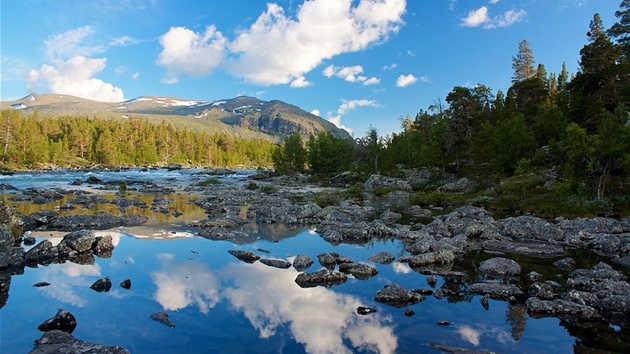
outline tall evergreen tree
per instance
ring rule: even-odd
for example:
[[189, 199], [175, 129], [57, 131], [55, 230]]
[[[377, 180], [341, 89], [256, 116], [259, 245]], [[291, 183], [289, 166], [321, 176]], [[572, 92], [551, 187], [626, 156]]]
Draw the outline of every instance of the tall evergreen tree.
[[512, 82], [514, 83], [523, 81], [535, 75], [536, 71], [534, 68], [535, 60], [534, 62], [533, 50], [531, 49], [528, 41], [524, 39], [519, 43], [518, 48], [518, 52], [516, 56], [512, 58], [512, 66], [514, 73], [512, 78]]

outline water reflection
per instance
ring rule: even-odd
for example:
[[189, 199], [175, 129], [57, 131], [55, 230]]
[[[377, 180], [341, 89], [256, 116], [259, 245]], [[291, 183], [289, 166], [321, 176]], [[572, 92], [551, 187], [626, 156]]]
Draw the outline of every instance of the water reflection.
[[82, 295], [84, 289], [88, 288], [93, 283], [87, 277], [92, 276], [101, 277], [101, 267], [97, 264], [83, 265], [70, 262], [65, 263], [58, 264], [53, 267], [45, 267], [39, 271], [39, 280], [48, 282], [55, 285], [51, 286], [38, 288], [44, 294], [65, 304], [69, 304], [79, 307], [84, 307], [88, 302], [87, 297]]
[[279, 328], [288, 327], [296, 341], [303, 344], [308, 353], [351, 353], [353, 349], [368, 350], [380, 353], [393, 353], [397, 347], [397, 341], [391, 319], [377, 314], [369, 316], [361, 316], [356, 313], [356, 307], [363, 305], [357, 297], [338, 293], [322, 287], [302, 289], [295, 282], [297, 272], [293, 269], [284, 270], [266, 266], [260, 263], [248, 264], [240, 263], [230, 264], [214, 273], [204, 264], [194, 261], [176, 263], [171, 254], [163, 254], [158, 256], [163, 267], [150, 275], [158, 289], [153, 298], [160, 303], [165, 310], [176, 310], [191, 306], [197, 306], [200, 312], [205, 314], [220, 301], [225, 300], [244, 315], [258, 332], [261, 339], [267, 339], [275, 335]]
[[219, 301], [219, 283], [215, 276], [210, 270], [206, 264], [193, 261], [186, 263], [174, 264], [172, 254], [159, 254], [158, 257], [162, 264], [162, 269], [151, 273], [151, 277], [157, 288], [153, 298], [166, 310], [178, 310], [194, 304], [198, 307], [201, 313], [206, 314]]

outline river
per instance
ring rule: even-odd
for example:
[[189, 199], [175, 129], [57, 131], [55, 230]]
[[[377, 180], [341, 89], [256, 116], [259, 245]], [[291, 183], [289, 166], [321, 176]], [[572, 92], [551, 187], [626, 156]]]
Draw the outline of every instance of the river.
[[[139, 211], [150, 219], [144, 226], [98, 231], [97, 235], [112, 235], [116, 249], [110, 258], [96, 258], [93, 264], [64, 263], [25, 269], [24, 274], [12, 275], [8, 301], [1, 311], [1, 353], [25, 353], [33, 348], [33, 341], [42, 336], [36, 327], [63, 307], [77, 318], [78, 325], [72, 336], [88, 342], [121, 346], [133, 353], [437, 353], [430, 345], [435, 344], [502, 353], [568, 353], [588, 348], [615, 350], [628, 344], [628, 330], [604, 323], [594, 323], [587, 329], [557, 318], [531, 318], [522, 303], [513, 304], [490, 299], [487, 310], [480, 304], [481, 296], [468, 293], [466, 280], [439, 278], [433, 288], [427, 282], [427, 276], [414, 271], [406, 263], [376, 264], [367, 260], [368, 256], [387, 250], [398, 257], [406, 253], [400, 240], [375, 240], [367, 245], [330, 245], [311, 229], [263, 225], [245, 225], [242, 230], [250, 237], [237, 241], [213, 241], [196, 236], [196, 230], [187, 226], [191, 221], [204, 219], [205, 212], [190, 202], [200, 192], [184, 188], [207, 178], [195, 170], [169, 171], [162, 169], [97, 172], [71, 172], [22, 173], [0, 177], [0, 181], [22, 190], [33, 187], [44, 188], [87, 189], [111, 200], [115, 192], [88, 185], [72, 186], [72, 182], [93, 176], [105, 181], [130, 181], [147, 180], [172, 187], [176, 192], [162, 196], [184, 214], [178, 217], [145, 209]], [[331, 287], [302, 288], [294, 282], [298, 273], [294, 268], [280, 269], [259, 263], [243, 263], [227, 252], [232, 249], [250, 250], [264, 257], [292, 261], [296, 254], [308, 255], [317, 262], [306, 271], [318, 271], [317, 254], [332, 252], [375, 266], [379, 273], [366, 281], [351, 277], [343, 284]], [[408, 289], [451, 289], [455, 295], [442, 298], [428, 295], [425, 301], [398, 309], [375, 301], [374, 294], [392, 282]], [[562, 272], [549, 265], [557, 259], [538, 259], [521, 256], [518, 263], [551, 278]], [[479, 251], [453, 264], [452, 268], [480, 278], [475, 264], [493, 256]], [[54, 209], [67, 199], [39, 206], [9, 200], [17, 191], [6, 190], [2, 198], [25, 215], [40, 209]], [[242, 188], [253, 171], [218, 177], [221, 188]], [[109, 292], [98, 293], [89, 288], [93, 282], [107, 276], [114, 285]], [[57, 244], [65, 232], [32, 232], [38, 242], [46, 238]], [[171, 328], [150, 319], [150, 314], [165, 311], [176, 326]], [[154, 196], [128, 190], [130, 197], [146, 200], [149, 206]], [[377, 311], [366, 316], [357, 313], [358, 306], [373, 307]], [[103, 204], [94, 210], [117, 212], [116, 205]], [[129, 291], [117, 285], [128, 278], [133, 283]], [[591, 255], [573, 254], [592, 264]], [[47, 287], [34, 287], [35, 282], [49, 282]], [[438, 325], [436, 321], [448, 321], [450, 325]], [[80, 209], [66, 213], [88, 212]]]

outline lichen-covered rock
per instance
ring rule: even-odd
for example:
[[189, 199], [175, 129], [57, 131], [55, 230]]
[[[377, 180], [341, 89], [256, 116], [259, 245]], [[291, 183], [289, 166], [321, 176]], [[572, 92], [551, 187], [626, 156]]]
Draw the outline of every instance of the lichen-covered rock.
[[112, 235], [107, 235], [101, 236], [96, 237], [94, 242], [91, 248], [94, 254], [101, 258], [107, 258], [111, 257], [114, 249], [113, 240]]
[[19, 247], [0, 247], [0, 269], [13, 268], [23, 268], [25, 264], [25, 254], [23, 248]]
[[530, 215], [522, 215], [524, 216], [510, 217], [497, 221], [499, 222], [502, 234], [516, 241], [534, 241], [555, 242], [562, 241], [564, 236], [563, 231], [556, 225], [551, 224], [546, 220]]
[[364, 188], [368, 191], [372, 191], [376, 189], [383, 188], [388, 188], [400, 190], [411, 190], [411, 187], [408, 181], [402, 179], [390, 177], [379, 175], [371, 175], [365, 183]]
[[454, 254], [451, 250], [438, 250], [440, 251], [430, 252], [424, 253], [412, 256], [408, 260], [409, 266], [413, 268], [417, 268], [422, 266], [436, 264], [449, 264], [453, 262], [456, 258]]
[[61, 242], [59, 244], [59, 248], [66, 246], [80, 253], [86, 252], [91, 250], [96, 238], [93, 230], [81, 230], [69, 233], [70, 234], [65, 235]]
[[48, 240], [42, 240], [41, 242], [27, 251], [24, 257], [27, 262], [38, 263], [52, 259], [57, 258], [58, 254], [57, 248], [53, 246], [52, 242]]
[[528, 295], [531, 297], [536, 297], [542, 300], [552, 300], [554, 297], [553, 287], [549, 284], [536, 282], [531, 285], [528, 290]]

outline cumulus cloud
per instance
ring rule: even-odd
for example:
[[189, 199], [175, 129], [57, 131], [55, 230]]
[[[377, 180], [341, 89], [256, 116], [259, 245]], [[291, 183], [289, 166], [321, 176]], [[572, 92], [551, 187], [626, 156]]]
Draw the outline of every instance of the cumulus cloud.
[[365, 76], [359, 74], [363, 74], [363, 68], [361, 65], [357, 65], [348, 67], [337, 67], [330, 65], [323, 70], [323, 75], [329, 78], [335, 76], [343, 79], [346, 81], [356, 83], [354, 82], [359, 82], [365, 85], [372, 85], [380, 83], [380, 79], [373, 77], [369, 78]]
[[410, 75], [401, 75], [397, 78], [396, 82], [396, 86], [399, 87], [405, 87], [413, 84], [417, 82], [419, 80], [412, 74], [408, 74]]
[[[98, 73], [102, 72], [106, 66], [106, 58], [89, 58], [89, 56], [104, 52], [104, 46], [90, 44], [90, 38], [95, 31], [88, 25], [53, 35], [44, 41], [45, 49], [49, 64], [44, 64], [38, 69], [31, 69], [27, 75], [27, 89], [34, 91], [48, 92], [56, 94], [66, 94], [93, 100], [112, 102], [124, 101], [123, 90], [94, 77]], [[119, 75], [121, 67], [114, 70]]]
[[64, 62], [59, 62], [55, 65], [42, 65], [39, 70], [32, 69], [28, 74], [27, 81], [27, 88], [32, 91], [42, 87], [44, 91], [49, 91], [55, 94], [66, 94], [89, 99], [108, 102], [115, 102], [124, 101], [123, 90], [92, 76], [102, 71], [105, 67], [106, 58], [87, 58], [83, 56], [76, 56]]
[[178, 76], [182, 74], [193, 76], [203, 76], [208, 75], [221, 64], [225, 57], [226, 53], [226, 45], [227, 41], [221, 32], [217, 31], [215, 26], [208, 26], [204, 33], [197, 33], [184, 27], [171, 27], [169, 31], [160, 37], [159, 41], [163, 48], [158, 57], [156, 63], [161, 66], [167, 68], [167, 73], [163, 80], [166, 83], [174, 83], [178, 82]]
[[290, 85], [291, 88], [299, 88], [311, 86], [313, 85], [313, 83], [306, 80], [304, 76], [301, 76], [292, 81]]
[[361, 0], [355, 7], [352, 0], [315, 0], [304, 2], [298, 9], [294, 19], [286, 15], [283, 8], [276, 4], [269, 3], [265, 12], [261, 14], [252, 26], [240, 32], [228, 46], [231, 54], [225, 63], [226, 71], [251, 83], [264, 85], [287, 84], [318, 66], [322, 61], [344, 53], [361, 51], [386, 41], [391, 34], [397, 33], [403, 22], [401, 16], [405, 12], [406, 0]]
[[316, 116], [320, 116], [320, 111], [317, 109], [315, 109], [310, 112], [310, 113]]
[[341, 118], [345, 115], [350, 111], [354, 110], [360, 107], [374, 107], [376, 108], [381, 106], [377, 102], [373, 100], [362, 99], [360, 100], [342, 100], [342, 104], [340, 106], [337, 110], [336, 115], [331, 112], [327, 112], [327, 120], [336, 125], [338, 128], [343, 129], [351, 133], [353, 132], [351, 128], [346, 127], [341, 124]]
[[[525, 10], [509, 10], [500, 15], [494, 17], [490, 17], [488, 8], [482, 5], [479, 9], [470, 11], [466, 17], [462, 19], [461, 26], [468, 27], [478, 27], [482, 25], [484, 29], [488, 29], [502, 27], [508, 27], [515, 23], [521, 22], [525, 20], [527, 13]], [[491, 2], [492, 5], [497, 2]]]

